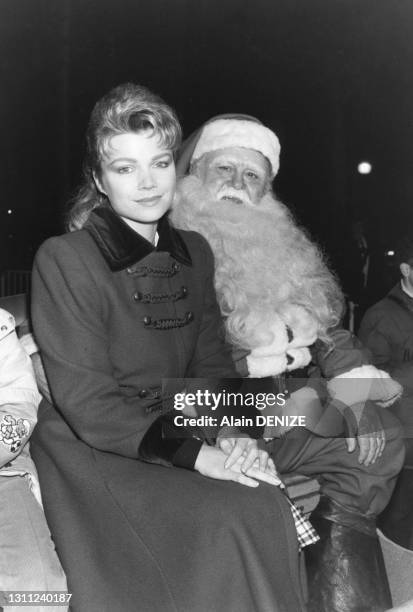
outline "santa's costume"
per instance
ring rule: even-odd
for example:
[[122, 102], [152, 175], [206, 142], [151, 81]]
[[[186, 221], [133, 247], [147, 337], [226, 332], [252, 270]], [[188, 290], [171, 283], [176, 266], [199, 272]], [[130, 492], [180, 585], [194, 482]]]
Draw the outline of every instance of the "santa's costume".
[[[268, 161], [272, 180], [278, 172], [280, 147], [276, 135], [254, 118], [246, 115], [224, 115], [209, 120], [183, 144], [178, 163], [178, 171], [182, 177], [178, 185], [178, 195], [171, 217], [176, 227], [199, 231], [208, 241], [215, 255], [215, 285], [228, 337], [234, 348], [234, 357], [241, 375], [262, 378], [262, 390], [290, 391], [285, 411], [318, 412], [310, 429], [296, 428], [289, 431], [266, 430], [267, 446], [280, 473], [296, 471], [319, 479], [322, 498], [311, 518], [321, 537], [320, 542], [308, 548], [310, 597], [309, 609], [315, 612], [353, 612], [387, 610], [391, 602], [380, 546], [375, 532], [375, 518], [387, 505], [403, 462], [404, 450], [397, 421], [383, 409], [399, 397], [401, 389], [392, 379], [369, 364], [364, 351], [350, 333], [338, 327], [342, 312], [343, 297], [335, 278], [328, 268], [319, 249], [296, 223], [287, 208], [269, 190], [256, 207], [246, 206], [235, 199], [214, 197], [199, 177], [196, 165], [210, 152], [236, 147], [258, 151]], [[358, 462], [358, 451], [349, 452], [344, 435], [376, 435], [375, 418], [381, 422], [386, 440], [385, 448], [375, 462], [367, 465]], [[308, 381], [308, 372], [319, 374]], [[300, 374], [300, 383], [291, 373]]]

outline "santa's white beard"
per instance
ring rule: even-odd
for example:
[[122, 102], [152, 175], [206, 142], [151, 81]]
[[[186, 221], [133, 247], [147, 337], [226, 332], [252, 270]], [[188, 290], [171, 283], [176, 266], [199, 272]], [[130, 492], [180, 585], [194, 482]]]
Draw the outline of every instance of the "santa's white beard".
[[[284, 318], [292, 318], [299, 310], [290, 307], [301, 306], [316, 322], [319, 336], [323, 337], [330, 326], [336, 323], [341, 313], [341, 293], [333, 276], [328, 269], [318, 248], [297, 225], [287, 208], [270, 193], [265, 195], [258, 206], [252, 207], [225, 200], [214, 199], [196, 176], [189, 176], [179, 182], [176, 202], [171, 213], [171, 221], [178, 228], [198, 231], [208, 240], [214, 254], [216, 267], [215, 284], [221, 310], [226, 319], [226, 325], [230, 340], [243, 348], [252, 349], [273, 341], [273, 334], [269, 331], [276, 312]], [[295, 320], [294, 327], [300, 326], [300, 322]]]

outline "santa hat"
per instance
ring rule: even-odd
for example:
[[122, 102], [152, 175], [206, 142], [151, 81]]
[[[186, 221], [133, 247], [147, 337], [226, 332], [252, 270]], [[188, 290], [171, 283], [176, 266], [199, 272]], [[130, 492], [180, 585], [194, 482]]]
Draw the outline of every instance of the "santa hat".
[[207, 153], [228, 147], [241, 147], [256, 150], [269, 160], [271, 168], [271, 178], [274, 178], [278, 171], [279, 166], [280, 144], [276, 134], [265, 126], [257, 119], [249, 115], [237, 114], [228, 114], [213, 117], [197, 130], [183, 143], [178, 155], [177, 168], [177, 176], [183, 176], [188, 173], [192, 163]]

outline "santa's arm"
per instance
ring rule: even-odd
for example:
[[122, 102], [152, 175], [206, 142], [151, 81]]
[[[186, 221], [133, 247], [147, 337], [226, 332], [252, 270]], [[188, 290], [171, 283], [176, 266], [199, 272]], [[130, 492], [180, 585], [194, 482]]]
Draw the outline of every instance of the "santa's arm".
[[318, 366], [323, 377], [329, 379], [349, 371], [369, 364], [368, 352], [354, 334], [347, 330], [342, 328], [336, 328], [330, 332], [331, 344], [327, 344], [319, 339], [315, 342], [311, 349], [313, 363]]
[[349, 406], [370, 400], [374, 401], [383, 406], [390, 406], [401, 396], [402, 387], [385, 372], [372, 365], [369, 359], [368, 352], [359, 340], [349, 331], [341, 328], [337, 328], [331, 332], [332, 345], [328, 345], [318, 339], [312, 349], [313, 362], [319, 369], [321, 374], [327, 381], [328, 390], [332, 396]]

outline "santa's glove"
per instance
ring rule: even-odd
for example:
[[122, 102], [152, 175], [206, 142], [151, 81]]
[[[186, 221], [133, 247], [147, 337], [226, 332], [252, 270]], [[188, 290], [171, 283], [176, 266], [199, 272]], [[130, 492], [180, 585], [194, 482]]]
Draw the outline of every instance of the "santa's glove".
[[308, 348], [316, 341], [318, 333], [318, 323], [310, 313], [302, 307], [290, 305], [288, 308], [284, 308], [279, 314], [287, 327], [287, 332], [289, 343], [287, 349], [287, 371], [290, 371], [306, 367], [311, 362], [312, 356]]
[[275, 376], [286, 371], [290, 371], [305, 367], [311, 362], [312, 357], [308, 348], [296, 348], [288, 349], [286, 353], [279, 354], [275, 354], [268, 356], [262, 356], [260, 349], [254, 349], [247, 357], [248, 373], [250, 377], [259, 378], [270, 376]]
[[[248, 372], [250, 377], [258, 378], [278, 375], [282, 373], [307, 366], [311, 360], [311, 353], [307, 347], [315, 341], [316, 336], [315, 325], [310, 323], [309, 317], [304, 309], [292, 306], [287, 316], [285, 311], [282, 317], [275, 313], [268, 329], [271, 335], [272, 340], [267, 343], [253, 349], [247, 357]], [[305, 322], [308, 326], [308, 334], [304, 333], [302, 328]]]
[[247, 360], [249, 376], [253, 378], [259, 378], [278, 375], [286, 371], [288, 362], [286, 352], [289, 342], [287, 327], [275, 312], [271, 324], [268, 328], [271, 340], [264, 344], [251, 350], [250, 354], [247, 356]]
[[337, 376], [328, 381], [327, 386], [329, 393], [331, 397], [348, 406], [364, 403], [368, 400], [372, 400], [382, 407], [388, 407], [401, 397], [403, 390], [402, 386], [398, 382], [391, 378], [388, 373], [378, 369], [372, 365], [364, 365]]
[[287, 359], [286, 354], [269, 356], [262, 356], [256, 355], [256, 351], [255, 349], [247, 356], [248, 372], [249, 377], [254, 378], [260, 378], [279, 375], [287, 370]]
[[310, 351], [306, 346], [302, 348], [292, 348], [287, 350], [287, 371], [290, 371], [306, 367], [311, 361], [312, 357]]
[[318, 335], [319, 327], [318, 321], [307, 310], [300, 306], [294, 305], [290, 305], [280, 310], [279, 314], [284, 323], [287, 327], [289, 344], [288, 349], [295, 348], [299, 348], [311, 346], [317, 339]]

